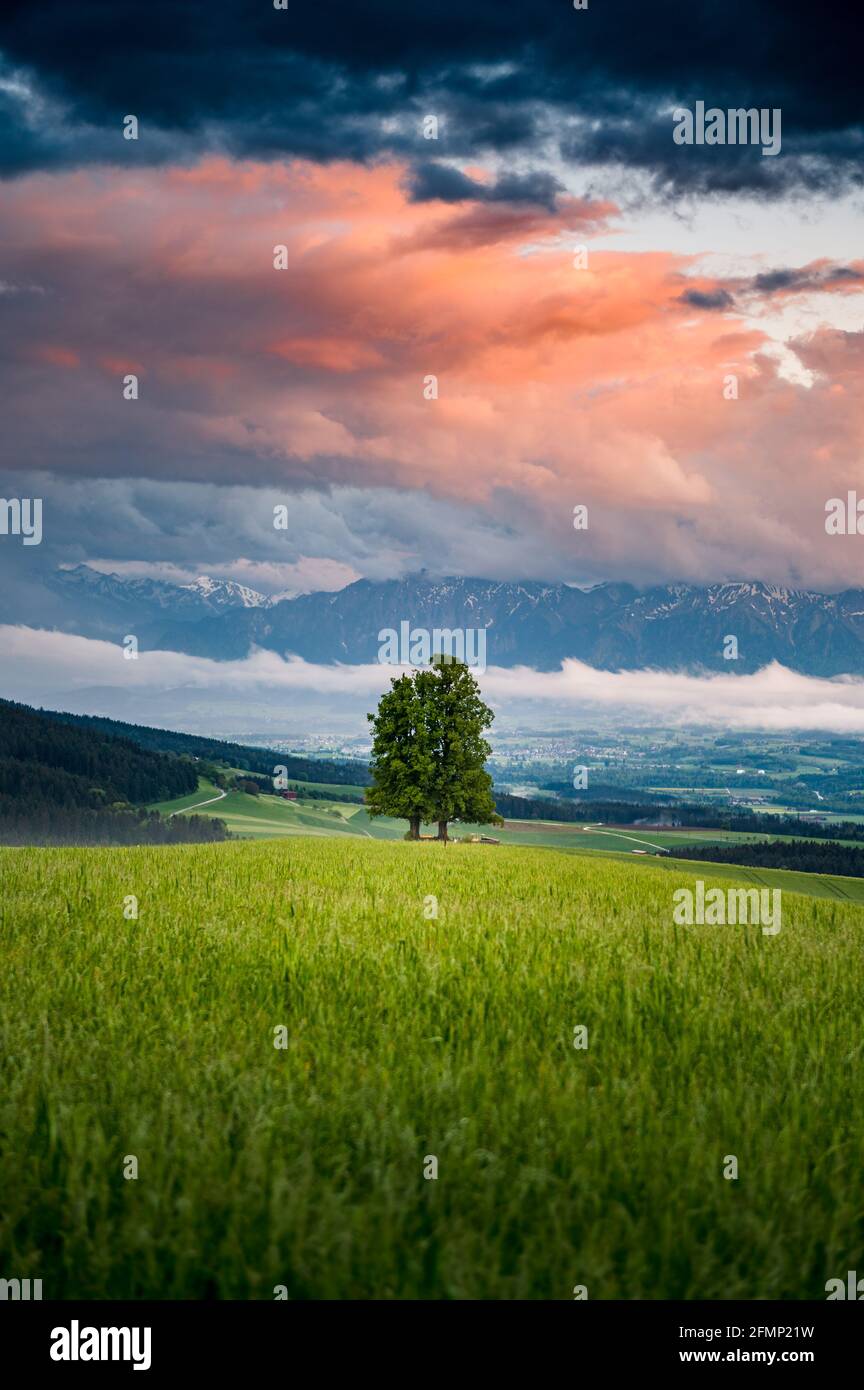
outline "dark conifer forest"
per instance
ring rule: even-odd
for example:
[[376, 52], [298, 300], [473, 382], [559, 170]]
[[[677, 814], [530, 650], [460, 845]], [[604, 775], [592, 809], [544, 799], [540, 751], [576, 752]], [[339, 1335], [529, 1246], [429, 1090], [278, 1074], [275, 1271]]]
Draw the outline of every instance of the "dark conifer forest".
[[114, 737], [95, 729], [70, 725], [20, 705], [0, 701], [0, 844], [149, 844], [209, 841], [227, 838], [225, 823], [211, 817], [176, 817], [168, 819], [145, 809], [146, 804], [192, 793], [198, 786], [198, 771], [194, 759], [153, 752], [125, 738]]

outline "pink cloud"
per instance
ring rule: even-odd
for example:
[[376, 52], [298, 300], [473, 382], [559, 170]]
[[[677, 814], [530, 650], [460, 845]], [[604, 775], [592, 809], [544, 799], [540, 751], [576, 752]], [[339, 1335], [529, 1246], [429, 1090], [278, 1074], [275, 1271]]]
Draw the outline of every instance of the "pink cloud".
[[[813, 581], [830, 582], [850, 567], [823, 535], [823, 501], [857, 482], [862, 448], [861, 336], [820, 329], [790, 347], [816, 376], [810, 390], [783, 379], [763, 351], [768, 341], [728, 307], [722, 315], [679, 302], [689, 261], [680, 255], [592, 250], [592, 237], [618, 215], [612, 205], [563, 198], [555, 211], [505, 204], [411, 203], [401, 166], [238, 164], [211, 158], [192, 168], [32, 175], [8, 185], [1, 217], [3, 275], [48, 284], [49, 293], [8, 306], [14, 343], [6, 418], [10, 435], [46, 466], [197, 479], [328, 483], [388, 484], [496, 508], [514, 497], [557, 547], [574, 546], [572, 505], [591, 504], [591, 526], [573, 553], [613, 565], [627, 557], [643, 516], [662, 563], [688, 574], [700, 568], [787, 573], [802, 565]], [[145, 387], [135, 405], [122, 401], [109, 372], [126, 361], [139, 364]], [[64, 392], [57, 369], [77, 367], [75, 392]], [[854, 283], [826, 275], [820, 288], [846, 292]], [[276, 245], [287, 247], [287, 270], [272, 266]], [[724, 379], [738, 377], [738, 399], [724, 398]], [[577, 245], [588, 246], [587, 268], [573, 266]], [[423, 388], [435, 376], [437, 400]], [[686, 279], [709, 290], [717, 281]]]

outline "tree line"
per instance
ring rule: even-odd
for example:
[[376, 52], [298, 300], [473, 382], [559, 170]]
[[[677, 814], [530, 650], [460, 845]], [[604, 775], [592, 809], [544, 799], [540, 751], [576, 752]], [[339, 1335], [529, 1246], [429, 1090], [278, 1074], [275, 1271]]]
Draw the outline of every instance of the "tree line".
[[539, 819], [563, 822], [601, 821], [606, 824], [623, 826], [660, 825], [702, 828], [799, 837], [821, 840], [847, 840], [864, 841], [864, 823], [834, 820], [826, 824], [799, 816], [755, 812], [747, 808], [730, 808], [706, 803], [660, 802], [616, 800], [577, 800], [572, 797], [555, 801], [521, 797], [495, 792], [497, 810], [508, 819]]
[[720, 863], [854, 877], [864, 877], [864, 849], [840, 844], [834, 841], [826, 842], [797, 839], [793, 841], [773, 841], [739, 842], [729, 846], [705, 845], [668, 849], [671, 857]]
[[79, 806], [56, 806], [52, 804], [10, 801], [0, 795], [0, 845], [81, 846], [168, 845], [222, 841], [231, 838], [225, 822], [217, 818], [195, 815], [166, 818], [155, 812], [129, 806], [111, 806], [100, 810]]
[[637, 805], [626, 801], [604, 800], [578, 801], [570, 799], [549, 800], [523, 797], [495, 791], [495, 804], [499, 813], [507, 819], [522, 820], [538, 819], [559, 822], [605, 821], [614, 824], [630, 825], [634, 816], [655, 816], [669, 814], [661, 804]]
[[[248, 773], [242, 777], [235, 777], [233, 785], [238, 790], [251, 795], [270, 794], [278, 796], [284, 791], [294, 791], [299, 799], [333, 801], [335, 796], [332, 791], [316, 788], [298, 781], [288, 782], [276, 787], [274, 777]], [[364, 805], [364, 797], [362, 793], [352, 792], [340, 792], [337, 799], [341, 802]], [[327, 768], [320, 770], [326, 778]]]

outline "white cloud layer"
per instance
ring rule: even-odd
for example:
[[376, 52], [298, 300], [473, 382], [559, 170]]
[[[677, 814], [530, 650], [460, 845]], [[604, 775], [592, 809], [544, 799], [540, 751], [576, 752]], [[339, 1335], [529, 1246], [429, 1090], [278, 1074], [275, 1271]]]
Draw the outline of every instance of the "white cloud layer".
[[[718, 674], [701, 677], [649, 670], [616, 672], [599, 671], [575, 660], [567, 660], [558, 672], [490, 667], [480, 677], [481, 692], [498, 713], [509, 718], [529, 714], [576, 720], [589, 714], [667, 725], [701, 724], [730, 729], [825, 731], [864, 733], [864, 679], [846, 676], [827, 679], [804, 676], [773, 663], [750, 675]], [[374, 704], [398, 668], [379, 665], [316, 665], [295, 657], [255, 650], [245, 660], [224, 662], [167, 651], [141, 651], [137, 660], [125, 659], [121, 646], [68, 634], [0, 625], [0, 651], [3, 657], [1, 696], [30, 703], [55, 702], [61, 693], [75, 700], [76, 709], [91, 701], [94, 713], [102, 712], [109, 695], [161, 696], [168, 691], [192, 701], [206, 695], [211, 701], [278, 700], [290, 695], [346, 698], [357, 703], [358, 718]]]

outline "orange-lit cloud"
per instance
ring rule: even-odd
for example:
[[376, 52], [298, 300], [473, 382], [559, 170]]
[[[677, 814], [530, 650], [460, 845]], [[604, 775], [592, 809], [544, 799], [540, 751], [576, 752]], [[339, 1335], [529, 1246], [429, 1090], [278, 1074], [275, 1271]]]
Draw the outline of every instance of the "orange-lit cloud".
[[[646, 517], [664, 564], [692, 572], [701, 545], [716, 574], [726, 555], [762, 574], [761, 558], [829, 580], [840, 560], [824, 547], [823, 498], [855, 484], [862, 448], [861, 337], [819, 327], [791, 347], [815, 378], [809, 390], [783, 378], [764, 351], [768, 340], [731, 306], [720, 313], [681, 302], [682, 283], [710, 295], [716, 282], [689, 277], [689, 260], [667, 252], [592, 251], [592, 238], [619, 217], [613, 205], [561, 197], [555, 210], [496, 203], [411, 202], [400, 166], [236, 164], [220, 157], [186, 169], [34, 175], [7, 186], [1, 217], [4, 275], [45, 284], [47, 293], [13, 304], [12, 392], [5, 413], [14, 439], [37, 441], [40, 466], [198, 480], [388, 485], [493, 508], [516, 499], [556, 546], [575, 545], [570, 519], [575, 502], [591, 505], [591, 527], [579, 543], [592, 560], [626, 565], [638, 519]], [[821, 293], [857, 293], [856, 282], [820, 262], [806, 269]], [[145, 382], [138, 402], [123, 402], [118, 378], [133, 361]], [[78, 367], [74, 394], [60, 383], [63, 368]], [[274, 247], [285, 246], [287, 269], [274, 269]], [[43, 424], [62, 410], [62, 433]], [[737, 379], [737, 399], [723, 391], [730, 375]]]

